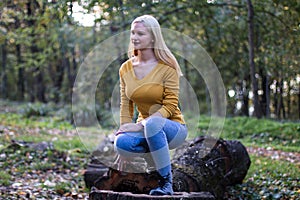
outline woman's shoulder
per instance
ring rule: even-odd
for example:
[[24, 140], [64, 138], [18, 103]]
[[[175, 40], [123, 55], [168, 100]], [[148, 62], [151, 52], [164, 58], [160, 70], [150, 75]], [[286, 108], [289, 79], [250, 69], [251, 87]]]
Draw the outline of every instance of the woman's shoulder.
[[166, 72], [172, 73], [176, 72], [176, 69], [173, 67], [161, 61], [159, 61], [160, 69], [164, 70]]
[[129, 71], [132, 67], [132, 59], [129, 59], [127, 60], [121, 64], [120, 70], [119, 68], [120, 73]]

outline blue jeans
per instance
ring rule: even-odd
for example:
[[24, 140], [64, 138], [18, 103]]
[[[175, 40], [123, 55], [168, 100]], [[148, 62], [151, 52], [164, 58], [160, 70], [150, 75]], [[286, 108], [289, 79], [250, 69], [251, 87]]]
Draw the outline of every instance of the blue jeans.
[[165, 118], [159, 117], [150, 117], [146, 122], [144, 127], [144, 131], [140, 132], [126, 132], [118, 135], [115, 140], [115, 148], [119, 154], [123, 157], [131, 157], [142, 156], [150, 152], [154, 162], [157, 170], [161, 176], [165, 176], [171, 173], [171, 166], [169, 149], [173, 149], [181, 145], [185, 140], [187, 136], [188, 131], [186, 125]]

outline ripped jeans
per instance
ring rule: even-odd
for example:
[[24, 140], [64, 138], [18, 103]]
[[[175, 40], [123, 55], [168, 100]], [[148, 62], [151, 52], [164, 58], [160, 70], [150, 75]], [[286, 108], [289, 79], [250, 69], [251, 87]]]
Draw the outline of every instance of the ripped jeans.
[[165, 118], [159, 117], [150, 117], [146, 122], [144, 126], [144, 131], [138, 132], [126, 132], [118, 135], [115, 140], [114, 144], [116, 149], [120, 156], [130, 158], [138, 156], [142, 156], [147, 153], [151, 153], [156, 168], [159, 173], [163, 177], [171, 173], [171, 167], [170, 154], [169, 149], [174, 149], [181, 145], [185, 140], [187, 136], [188, 131], [186, 125]]

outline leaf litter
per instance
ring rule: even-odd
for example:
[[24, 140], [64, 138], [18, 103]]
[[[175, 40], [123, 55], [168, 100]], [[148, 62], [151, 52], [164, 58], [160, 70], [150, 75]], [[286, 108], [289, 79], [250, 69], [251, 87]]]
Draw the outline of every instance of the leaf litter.
[[0, 163], [2, 174], [7, 174], [5, 185], [0, 186], [0, 193], [1, 199], [88, 199], [88, 194], [85, 188], [83, 177], [83, 170], [87, 160], [79, 156], [72, 155], [67, 152], [58, 151], [53, 148], [50, 143], [45, 142], [39, 143], [30, 143], [22, 141], [12, 141], [10, 145], [0, 151]]

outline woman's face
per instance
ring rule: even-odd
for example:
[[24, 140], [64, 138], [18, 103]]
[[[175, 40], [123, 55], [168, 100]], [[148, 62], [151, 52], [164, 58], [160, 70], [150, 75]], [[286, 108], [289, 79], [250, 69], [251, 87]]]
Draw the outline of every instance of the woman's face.
[[148, 48], [153, 48], [153, 39], [152, 35], [144, 25], [144, 24], [140, 22], [135, 22], [137, 23], [132, 24], [131, 28], [131, 32], [130, 39], [134, 47], [134, 49], [139, 50], [147, 49]]

